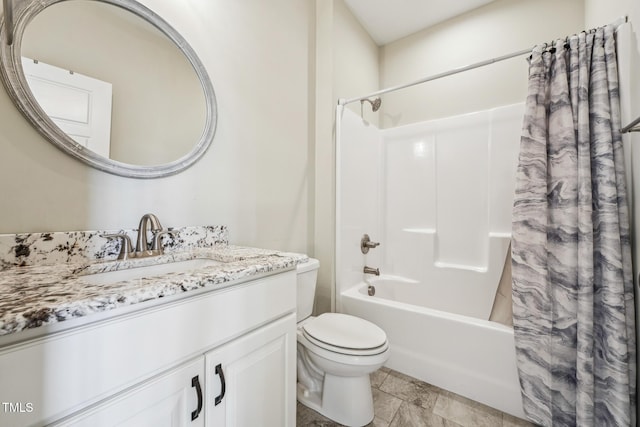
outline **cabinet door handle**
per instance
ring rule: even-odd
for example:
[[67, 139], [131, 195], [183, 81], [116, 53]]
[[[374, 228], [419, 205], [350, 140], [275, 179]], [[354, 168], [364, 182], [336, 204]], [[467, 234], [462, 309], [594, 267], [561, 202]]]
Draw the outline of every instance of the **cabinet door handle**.
[[203, 398], [202, 391], [198, 376], [196, 376], [192, 378], [192, 387], [196, 387], [197, 399], [198, 403], [197, 404], [197, 409], [191, 412], [191, 419], [192, 421], [198, 418], [199, 415], [202, 410], [203, 406]]
[[221, 364], [218, 364], [215, 368], [215, 372], [220, 378], [221, 386], [221, 390], [220, 395], [215, 398], [215, 405], [213, 406], [216, 406], [221, 403], [221, 402], [224, 397], [226, 391], [226, 387], [224, 375]]

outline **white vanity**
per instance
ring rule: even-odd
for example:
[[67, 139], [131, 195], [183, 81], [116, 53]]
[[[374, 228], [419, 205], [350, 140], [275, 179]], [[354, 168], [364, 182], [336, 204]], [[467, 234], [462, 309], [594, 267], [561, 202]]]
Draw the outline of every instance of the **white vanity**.
[[[226, 230], [212, 240], [223, 240], [210, 245], [212, 229], [184, 228], [168, 242], [165, 254], [143, 262], [158, 264], [194, 259], [211, 259], [219, 262], [189, 271], [137, 278], [115, 283], [91, 283], [91, 273], [119, 272], [136, 265], [136, 261], [77, 262], [93, 249], [85, 249], [83, 254], [49, 253], [47, 265], [29, 265], [44, 245], [59, 247], [54, 241], [64, 237], [50, 235], [14, 239], [13, 260], [4, 259], [0, 281], [0, 425], [23, 426], [39, 425], [74, 426], [295, 426], [296, 340], [296, 264], [305, 260], [306, 256], [230, 246], [224, 243]], [[0, 250], [10, 240], [0, 235]], [[101, 240], [82, 237], [92, 245]], [[10, 263], [28, 265], [20, 267], [6, 267]], [[71, 258], [61, 265], [59, 257]], [[116, 252], [112, 249], [102, 247], [103, 252]]]

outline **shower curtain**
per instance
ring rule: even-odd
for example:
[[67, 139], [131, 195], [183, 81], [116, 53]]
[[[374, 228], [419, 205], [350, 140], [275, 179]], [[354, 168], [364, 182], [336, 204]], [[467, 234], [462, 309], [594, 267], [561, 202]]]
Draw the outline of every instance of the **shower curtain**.
[[614, 28], [610, 25], [534, 48], [530, 60], [528, 91], [520, 150], [512, 224], [513, 316], [518, 369], [525, 413], [533, 422], [545, 426], [635, 426], [636, 365], [634, 309], [629, 223], [622, 148]]

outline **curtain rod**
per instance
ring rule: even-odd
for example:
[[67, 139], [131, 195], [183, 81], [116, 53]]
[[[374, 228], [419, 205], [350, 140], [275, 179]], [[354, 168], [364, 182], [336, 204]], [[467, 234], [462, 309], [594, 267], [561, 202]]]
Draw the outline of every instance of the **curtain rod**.
[[[362, 96], [349, 99], [339, 99], [338, 104], [343, 106], [351, 103], [402, 89], [430, 81], [470, 70], [488, 65], [515, 57], [530, 53], [533, 49], [533, 47], [515, 52], [483, 61], [457, 68], [448, 71], [423, 78], [405, 84], [387, 88]], [[628, 21], [628, 16], [623, 16], [612, 23], [616, 28]]]
[[640, 117], [639, 117], [633, 121], [626, 126], [620, 129], [621, 134], [622, 133], [633, 132], [640, 132], [640, 127], [636, 127], [640, 122]]
[[515, 52], [476, 63], [457, 68], [449, 71], [437, 74], [408, 83], [384, 89], [374, 92], [364, 96], [348, 99], [347, 100], [341, 99], [339, 100], [338, 104], [343, 106], [353, 102], [360, 101], [369, 98], [409, 87], [448, 76], [495, 63], [501, 61], [526, 54], [531, 52], [534, 47], [527, 49]]

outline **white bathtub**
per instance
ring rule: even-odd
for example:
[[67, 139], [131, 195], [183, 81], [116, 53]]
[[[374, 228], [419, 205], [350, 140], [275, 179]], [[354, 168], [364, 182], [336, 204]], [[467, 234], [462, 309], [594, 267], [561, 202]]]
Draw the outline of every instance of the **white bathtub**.
[[[411, 288], [420, 286], [419, 282], [381, 276], [377, 281], [373, 280], [376, 291], [375, 297], [367, 294], [367, 284], [363, 282], [341, 293], [340, 311], [369, 320], [385, 330], [391, 345], [391, 357], [385, 366], [518, 417], [524, 418], [516, 365], [513, 329], [498, 323], [441, 311], [409, 303], [417, 300], [411, 298]], [[394, 295], [401, 297], [399, 302]]]

